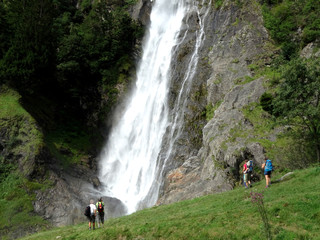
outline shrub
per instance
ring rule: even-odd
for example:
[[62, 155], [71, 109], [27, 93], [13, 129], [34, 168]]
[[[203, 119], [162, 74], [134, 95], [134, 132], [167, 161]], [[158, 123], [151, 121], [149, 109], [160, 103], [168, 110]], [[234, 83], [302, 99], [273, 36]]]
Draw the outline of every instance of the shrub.
[[265, 92], [260, 98], [260, 104], [263, 110], [269, 112], [271, 115], [273, 111], [273, 106], [272, 101], [273, 97], [272, 94]]

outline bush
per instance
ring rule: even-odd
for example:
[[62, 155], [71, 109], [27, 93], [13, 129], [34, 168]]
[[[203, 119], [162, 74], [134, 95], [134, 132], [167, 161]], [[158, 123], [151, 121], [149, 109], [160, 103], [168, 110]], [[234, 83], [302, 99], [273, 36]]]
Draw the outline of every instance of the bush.
[[271, 115], [273, 111], [273, 106], [272, 102], [273, 96], [269, 93], [265, 92], [260, 98], [260, 104], [263, 110], [269, 112]]
[[319, 16], [320, 8], [320, 1], [316, 0], [299, 0], [301, 1], [287, 0], [280, 1], [274, 0], [270, 0], [266, 1], [263, 1], [263, 14], [265, 26], [269, 31], [272, 38], [281, 46], [285, 59], [290, 60], [299, 48], [302, 48], [309, 43], [317, 40], [320, 36], [320, 20]]

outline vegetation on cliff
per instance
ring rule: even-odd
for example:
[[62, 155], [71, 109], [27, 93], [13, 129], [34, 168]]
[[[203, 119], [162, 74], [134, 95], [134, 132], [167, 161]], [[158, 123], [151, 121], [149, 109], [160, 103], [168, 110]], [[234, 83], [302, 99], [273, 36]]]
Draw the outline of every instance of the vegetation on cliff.
[[296, 57], [299, 51], [300, 50], [309, 43], [319, 41], [320, 35], [320, 20], [318, 14], [320, 10], [320, 5], [318, 0], [303, 0], [299, 1], [289, 0], [264, 0], [263, 13], [266, 28], [268, 29], [272, 37], [281, 47], [282, 51], [282, 55], [286, 60], [290, 60], [292, 57]]
[[[293, 169], [303, 167], [318, 160], [319, 162], [319, 138], [318, 130], [320, 126], [319, 115], [319, 56], [315, 54], [319, 51], [320, 29], [320, 20], [318, 13], [320, 10], [320, 5], [319, 1], [309, 0], [298, 1], [288, 0], [264, 0], [262, 3], [262, 10], [264, 19], [264, 23], [274, 41], [273, 47], [274, 53], [272, 60], [268, 66], [262, 65], [255, 63], [250, 66], [257, 77], [263, 76], [267, 79], [266, 83], [267, 91], [260, 99], [260, 104], [252, 111], [252, 106], [243, 110], [249, 119], [255, 118], [253, 113], [259, 113], [260, 119], [252, 120], [255, 127], [254, 132], [258, 133], [260, 128], [263, 133], [259, 135], [262, 139], [255, 139], [262, 144], [271, 158], [277, 159], [277, 163], [280, 168], [288, 168]], [[264, 139], [263, 135], [268, 132], [279, 131], [279, 128], [284, 130], [274, 142]], [[311, 54], [304, 56], [301, 51], [308, 45], [311, 46]]]
[[3, 86], [0, 92], [0, 186], [0, 209], [6, 209], [0, 212], [0, 235], [3, 240], [7, 235], [11, 238], [15, 238], [23, 235], [27, 232], [34, 232], [40, 229], [47, 227], [48, 223], [39, 216], [34, 215], [32, 202], [35, 196], [34, 191], [43, 189], [51, 186], [47, 180], [41, 183], [29, 177], [44, 174], [43, 166], [37, 165], [35, 157], [41, 152], [43, 144], [43, 135], [37, 126], [33, 117], [23, 108], [19, 102], [21, 96], [16, 92]]

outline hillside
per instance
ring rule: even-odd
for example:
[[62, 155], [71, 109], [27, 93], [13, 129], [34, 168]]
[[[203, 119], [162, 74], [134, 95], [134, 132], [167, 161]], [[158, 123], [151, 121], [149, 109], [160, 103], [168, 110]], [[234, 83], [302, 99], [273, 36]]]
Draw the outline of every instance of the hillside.
[[[256, 205], [251, 202], [250, 193], [263, 193], [263, 202], [271, 229], [272, 239], [320, 239], [320, 188], [319, 184], [320, 178], [320, 166], [303, 170], [295, 171], [287, 178], [280, 182], [274, 181], [270, 189], [265, 189], [264, 181], [255, 183], [253, 187], [249, 190], [239, 187], [231, 191], [219, 194], [210, 195], [169, 205], [155, 207], [137, 212], [128, 216], [107, 220], [104, 227], [93, 231], [88, 230], [87, 223], [71, 226], [58, 228], [45, 232], [41, 232], [21, 239], [25, 240], [68, 239], [204, 239], [266, 239], [263, 222]], [[275, 171], [274, 180], [279, 178], [280, 174]]]

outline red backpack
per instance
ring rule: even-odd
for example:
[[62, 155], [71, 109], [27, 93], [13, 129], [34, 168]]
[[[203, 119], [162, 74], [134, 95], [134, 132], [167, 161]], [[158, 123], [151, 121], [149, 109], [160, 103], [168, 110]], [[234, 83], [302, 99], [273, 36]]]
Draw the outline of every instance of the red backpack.
[[104, 207], [102, 203], [103, 202], [98, 202], [98, 212], [101, 213], [104, 211]]

